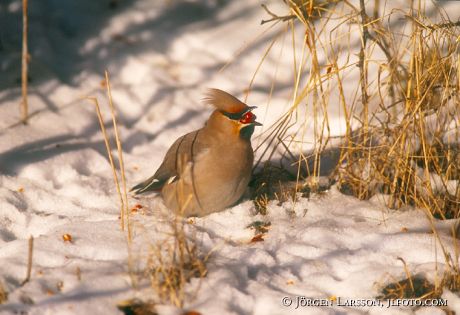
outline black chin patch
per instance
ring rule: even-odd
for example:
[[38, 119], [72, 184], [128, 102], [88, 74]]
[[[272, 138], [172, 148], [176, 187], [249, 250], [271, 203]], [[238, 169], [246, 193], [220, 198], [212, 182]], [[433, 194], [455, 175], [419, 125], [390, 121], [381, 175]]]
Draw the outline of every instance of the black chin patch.
[[251, 124], [250, 125], [244, 126], [244, 127], [240, 129], [240, 137], [244, 139], [248, 139], [249, 140], [254, 132], [255, 128], [255, 126]]

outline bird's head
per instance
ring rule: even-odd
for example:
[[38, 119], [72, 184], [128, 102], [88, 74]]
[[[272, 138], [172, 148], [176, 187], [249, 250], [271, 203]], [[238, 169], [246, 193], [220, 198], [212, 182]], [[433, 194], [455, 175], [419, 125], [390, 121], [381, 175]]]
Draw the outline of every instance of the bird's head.
[[253, 106], [248, 106], [230, 94], [218, 89], [209, 89], [206, 94], [204, 101], [207, 104], [214, 106], [216, 109], [211, 116], [208, 122], [212, 127], [225, 132], [230, 132], [246, 139], [250, 139], [254, 131], [255, 126], [261, 126], [262, 124], [256, 121], [257, 116], [251, 112], [257, 107]]

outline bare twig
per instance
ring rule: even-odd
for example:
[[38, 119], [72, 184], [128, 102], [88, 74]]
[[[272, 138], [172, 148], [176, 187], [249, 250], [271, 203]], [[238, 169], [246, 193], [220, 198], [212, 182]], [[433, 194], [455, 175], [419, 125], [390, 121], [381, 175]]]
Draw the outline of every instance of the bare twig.
[[[361, 87], [362, 101], [364, 108], [367, 108], [368, 103], [367, 84], [367, 73], [365, 65], [365, 51], [367, 43], [367, 39], [369, 38], [369, 33], [367, 23], [367, 17], [365, 9], [364, 0], [360, 0], [360, 9], [362, 28], [362, 38], [361, 49], [359, 55], [359, 61], [358, 65], [360, 69], [361, 82]], [[367, 118], [364, 120], [367, 121]]]
[[28, 0], [23, 0], [23, 24], [22, 47], [22, 72], [21, 76], [22, 86], [22, 100], [20, 108], [21, 110], [21, 119], [24, 124], [27, 123], [28, 117], [28, 101], [27, 97], [28, 79], [28, 61], [29, 57], [28, 52], [28, 41], [27, 37], [28, 33], [28, 18], [27, 14], [28, 8]]
[[436, 24], [429, 24], [429, 25], [424, 23], [415, 17], [410, 15], [406, 14], [406, 18], [410, 19], [421, 27], [425, 29], [436, 30], [444, 28], [449, 28], [456, 27], [460, 26], [460, 20], [456, 22], [451, 22]]
[[261, 21], [261, 25], [263, 25], [263, 24], [275, 21], [280, 20], [283, 22], [291, 20], [297, 17], [295, 16], [297, 15], [290, 14], [292, 15], [280, 16], [279, 16], [270, 11], [266, 5], [265, 4], [261, 4], [262, 8], [273, 18], [267, 20], [263, 20]]
[[30, 280], [31, 276], [32, 267], [33, 257], [33, 246], [34, 240], [33, 236], [30, 236], [28, 244], [28, 257], [27, 270], [26, 277], [22, 283], [21, 282], [21, 286], [22, 286]]

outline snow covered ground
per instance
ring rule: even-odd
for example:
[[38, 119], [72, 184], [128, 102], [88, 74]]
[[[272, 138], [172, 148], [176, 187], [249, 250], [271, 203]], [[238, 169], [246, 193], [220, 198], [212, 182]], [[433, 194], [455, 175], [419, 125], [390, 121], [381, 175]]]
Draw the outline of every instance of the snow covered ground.
[[[56, 1], [30, 1], [30, 42], [31, 58], [29, 102], [31, 117], [28, 125], [19, 124], [20, 31], [21, 0], [5, 0], [0, 3], [0, 273], [0, 282], [8, 293], [8, 300], [0, 306], [0, 314], [121, 314], [116, 304], [131, 298], [156, 299], [146, 279], [134, 290], [129, 276], [127, 239], [120, 229], [118, 201], [94, 107], [86, 98], [93, 96], [103, 103], [106, 126], [112, 133], [102, 80], [105, 68], [109, 70], [115, 104], [119, 110], [119, 120], [128, 182], [130, 186], [147, 177], [157, 168], [172, 141], [184, 133], [201, 127], [211, 110], [199, 102], [205, 87], [216, 87], [242, 97], [259, 63], [277, 30], [259, 22], [268, 16], [257, 1], [204, 0], [200, 1]], [[382, 206], [382, 195], [365, 202], [342, 194], [333, 186], [327, 192], [280, 205], [275, 201], [270, 202], [267, 216], [257, 215], [250, 199], [225, 211], [190, 221], [187, 229], [194, 230], [204, 252], [212, 251], [207, 276], [201, 280], [193, 279], [186, 290], [197, 298], [187, 300], [184, 309], [207, 314], [423, 314], [444, 314], [438, 307], [412, 308], [382, 305], [373, 307], [345, 306], [295, 306], [302, 297], [314, 299], [374, 299], [386, 284], [406, 278], [402, 258], [413, 275], [422, 275], [434, 283], [443, 270], [444, 257], [429, 221], [420, 210], [409, 208], [393, 211]], [[260, 106], [255, 112], [267, 126], [288, 106], [293, 75], [289, 57], [281, 60], [276, 53], [268, 56], [257, 77], [247, 103]], [[155, 243], [168, 220], [161, 199], [149, 196], [130, 202], [143, 204], [144, 209], [133, 214], [134, 249], [131, 254], [142, 265], [141, 249]], [[454, 257], [455, 250], [450, 230], [454, 222], [449, 220], [435, 223], [442, 245]], [[247, 226], [256, 221], [271, 222], [263, 241], [251, 242], [255, 232]], [[29, 235], [34, 237], [33, 266], [30, 282], [20, 285], [26, 276]], [[452, 311], [460, 312], [460, 297], [444, 289], [443, 297]], [[181, 314], [182, 310], [166, 305], [157, 305], [158, 314]], [[277, 85], [267, 113], [268, 96], [276, 68]], [[275, 12], [283, 12], [283, 4], [272, 1], [270, 8]], [[72, 242], [62, 240], [65, 233], [71, 235]], [[331, 133], [341, 132], [339, 122]], [[338, 113], [330, 119], [341, 120]]]

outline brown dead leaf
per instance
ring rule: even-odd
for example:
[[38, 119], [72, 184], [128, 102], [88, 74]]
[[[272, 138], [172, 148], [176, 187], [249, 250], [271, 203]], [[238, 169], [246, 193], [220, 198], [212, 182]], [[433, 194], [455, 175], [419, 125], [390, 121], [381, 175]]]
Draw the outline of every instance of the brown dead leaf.
[[266, 235], [264, 234], [257, 234], [259, 235], [255, 235], [251, 240], [250, 243], [260, 242], [264, 241], [264, 238], [262, 238]]
[[135, 213], [144, 208], [141, 204], [136, 204], [131, 208], [130, 212], [131, 210], [131, 213]]
[[66, 242], [72, 242], [72, 236], [70, 234], [66, 233], [67, 234], [63, 234], [62, 237], [65, 243]]

